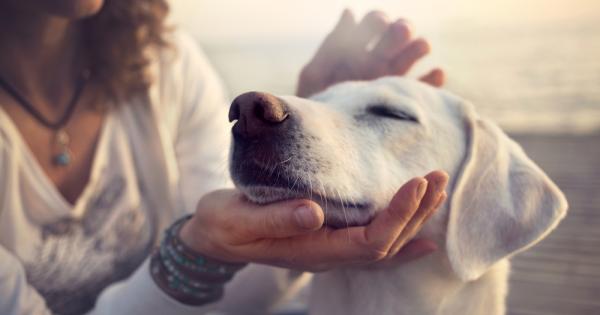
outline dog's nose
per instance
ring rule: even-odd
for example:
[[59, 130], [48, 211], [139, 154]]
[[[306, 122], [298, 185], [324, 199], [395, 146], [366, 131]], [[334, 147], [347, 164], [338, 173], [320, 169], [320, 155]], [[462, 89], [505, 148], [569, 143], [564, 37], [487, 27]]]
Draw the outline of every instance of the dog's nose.
[[229, 113], [229, 121], [238, 120], [233, 129], [234, 134], [246, 137], [250, 137], [257, 136], [269, 131], [274, 127], [279, 127], [285, 122], [289, 115], [285, 102], [271, 94], [259, 92], [247, 92], [235, 98], [231, 105]]

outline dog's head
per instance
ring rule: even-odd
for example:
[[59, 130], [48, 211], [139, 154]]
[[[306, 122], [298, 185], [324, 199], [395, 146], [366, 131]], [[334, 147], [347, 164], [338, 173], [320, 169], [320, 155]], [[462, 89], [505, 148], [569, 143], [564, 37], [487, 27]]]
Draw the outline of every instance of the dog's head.
[[474, 279], [496, 261], [525, 248], [545, 235], [565, 214], [566, 202], [561, 192], [518, 146], [493, 124], [479, 118], [468, 103], [451, 94], [408, 79], [389, 77], [370, 82], [350, 82], [337, 85], [309, 99], [293, 97], [276, 97], [269, 94], [252, 92], [241, 95], [232, 102], [229, 118], [237, 121], [232, 130], [234, 139], [230, 166], [232, 177], [238, 188], [253, 202], [266, 203], [293, 198], [310, 198], [322, 206], [326, 214], [326, 224], [337, 227], [367, 224], [376, 212], [384, 208], [398, 188], [410, 178], [422, 175], [434, 169], [445, 169], [454, 181], [449, 187], [449, 200], [434, 220], [445, 235], [446, 247], [452, 265], [462, 279]]

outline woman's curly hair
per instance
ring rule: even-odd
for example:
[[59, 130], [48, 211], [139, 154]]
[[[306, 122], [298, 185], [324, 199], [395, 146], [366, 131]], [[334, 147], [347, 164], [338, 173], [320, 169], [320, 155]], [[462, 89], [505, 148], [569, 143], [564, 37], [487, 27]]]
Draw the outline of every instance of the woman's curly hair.
[[147, 92], [152, 80], [147, 70], [150, 60], [148, 54], [148, 48], [154, 46], [159, 48], [168, 46], [166, 34], [169, 28], [164, 24], [169, 10], [167, 0], [105, 0], [103, 8], [95, 15], [85, 20], [85, 43], [90, 64], [90, 69], [93, 76], [103, 89], [103, 93], [113, 100], [123, 100], [138, 94]]

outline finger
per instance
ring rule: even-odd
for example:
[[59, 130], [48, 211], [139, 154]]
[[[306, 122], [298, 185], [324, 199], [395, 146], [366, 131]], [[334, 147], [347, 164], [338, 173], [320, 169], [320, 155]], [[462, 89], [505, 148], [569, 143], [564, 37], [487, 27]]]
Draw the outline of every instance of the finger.
[[443, 202], [447, 199], [447, 193], [444, 191], [443, 191], [441, 196], [438, 202], [434, 207], [437, 209], [439, 209], [439, 208]]
[[387, 243], [391, 244], [410, 221], [417, 211], [429, 184], [425, 178], [415, 178], [402, 186], [392, 199], [389, 205], [384, 211], [380, 212], [366, 228], [365, 233], [366, 239], [377, 244], [382, 245]]
[[427, 222], [430, 218], [432, 216], [437, 212], [443, 202], [446, 201], [447, 197], [447, 193], [443, 191], [437, 203], [434, 207], [435, 210], [432, 211], [425, 217], [424, 222]]
[[445, 82], [445, 73], [441, 69], [434, 69], [430, 71], [430, 72], [423, 76], [418, 79], [428, 84], [435, 87], [441, 87]]
[[312, 202], [297, 205], [279, 204], [270, 205], [265, 209], [257, 209], [262, 213], [258, 215], [252, 215], [252, 219], [247, 220], [248, 230], [254, 235], [261, 237], [279, 238], [284, 237], [289, 237], [302, 234], [319, 229], [323, 225], [324, 219], [324, 213], [316, 203]]
[[429, 182], [425, 195], [422, 199], [418, 210], [404, 229], [400, 237], [412, 235], [416, 234], [422, 225], [423, 221], [437, 209], [436, 206], [440, 204], [440, 199], [444, 193], [444, 191], [448, 181], [448, 176], [445, 172], [439, 171], [434, 171], [425, 176], [425, 179]]
[[375, 79], [383, 76], [396, 74], [390, 71], [391, 69], [390, 64], [394, 56], [398, 55], [410, 40], [412, 36], [411, 28], [407, 22], [403, 20], [398, 20], [389, 27], [373, 49], [369, 53], [368, 60], [363, 69], [364, 74], [364, 79], [369, 80]]
[[386, 15], [386, 14], [380, 11], [371, 11], [362, 19], [353, 35], [353, 39], [352, 44], [355, 50], [360, 51], [366, 51], [367, 45], [382, 34], [388, 28], [390, 24]]
[[[334, 60], [340, 55], [340, 51], [344, 51], [347, 49], [352, 33], [356, 28], [356, 23], [353, 14], [350, 10], [345, 9], [342, 14], [338, 22], [334, 28], [325, 38], [308, 64], [302, 70], [301, 75], [307, 79], [313, 81], [320, 77], [319, 73], [326, 72], [331, 72], [330, 68], [334, 67], [338, 63]], [[301, 90], [302, 94], [308, 94]]]
[[338, 55], [341, 50], [347, 49], [351, 41], [352, 35], [355, 31], [357, 27], [353, 13], [349, 9], [345, 9], [342, 14], [338, 22], [330, 34], [328, 34], [314, 56], [312, 61], [316, 61], [316, 64], [321, 65], [325, 64]]
[[353, 14], [351, 10], [347, 9], [344, 9], [337, 24], [336, 25], [333, 30], [332, 33], [341, 33], [339, 32], [347, 33], [352, 27], [356, 25], [355, 19]]
[[258, 205], [242, 200], [237, 205], [233, 205], [228, 209], [236, 209], [234, 214], [230, 214], [228, 218], [237, 222], [243, 222], [243, 224], [238, 224], [240, 230], [235, 233], [238, 237], [243, 239], [247, 242], [262, 238], [282, 238], [305, 234], [318, 229], [323, 225], [324, 219], [324, 214], [319, 205], [312, 201], [308, 200], [299, 200], [279, 202], [266, 205]]
[[434, 207], [434, 210], [432, 211], [425, 217], [424, 221], [426, 222], [432, 216], [437, 212], [441, 205], [447, 198], [447, 194], [444, 190], [441, 195], [439, 199]]
[[435, 211], [440, 203], [440, 199], [444, 193], [444, 190], [448, 181], [448, 175], [444, 172], [438, 171], [434, 171], [425, 176], [425, 178], [428, 182], [427, 190], [420, 203], [419, 208], [399, 236], [394, 242], [390, 250], [390, 255], [393, 255], [399, 251], [403, 245], [416, 235], [420, 230], [425, 222]]
[[406, 74], [415, 63], [430, 52], [430, 46], [428, 42], [421, 38], [409, 42], [405, 47], [394, 59], [391, 63], [392, 74], [393, 73], [397, 75], [402, 75]]
[[[379, 213], [368, 226], [352, 229], [348, 229], [348, 238], [360, 248], [365, 251], [370, 259], [379, 259], [386, 256], [391, 246], [411, 219], [419, 207], [420, 202], [424, 195], [428, 185], [427, 180], [423, 178], [415, 178], [403, 185], [395, 195], [387, 208]], [[343, 233], [343, 231], [335, 231], [339, 233]]]
[[368, 80], [374, 77], [370, 74], [378, 71], [373, 68], [380, 69], [381, 65], [372, 64], [370, 56], [369, 45], [383, 33], [388, 28], [389, 24], [387, 17], [383, 12], [377, 11], [372, 11], [367, 14], [356, 27], [353, 28], [343, 36], [345, 40], [340, 48], [336, 49], [332, 54], [338, 60], [345, 61], [340, 64], [345, 64], [345, 69], [336, 69], [333, 81], [336, 82], [354, 79]]
[[408, 43], [412, 36], [412, 31], [411, 27], [407, 21], [400, 19], [389, 26], [380, 40], [376, 45], [371, 52], [371, 56], [372, 58], [384, 61], [388, 63], [391, 58], [400, 53], [404, 46]]

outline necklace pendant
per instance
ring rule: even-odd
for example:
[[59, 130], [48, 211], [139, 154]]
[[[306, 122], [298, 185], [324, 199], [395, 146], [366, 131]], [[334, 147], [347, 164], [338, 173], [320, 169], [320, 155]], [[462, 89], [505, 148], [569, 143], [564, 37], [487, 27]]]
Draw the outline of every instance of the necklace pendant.
[[55, 138], [56, 145], [60, 148], [60, 152], [53, 156], [52, 161], [55, 166], [65, 167], [69, 165], [72, 159], [70, 151], [68, 147], [70, 140], [69, 136], [63, 128], [57, 131]]
[[64, 151], [54, 156], [53, 161], [53, 163], [57, 166], [64, 166], [62, 167], [69, 165], [71, 161], [71, 157], [68, 151]]

